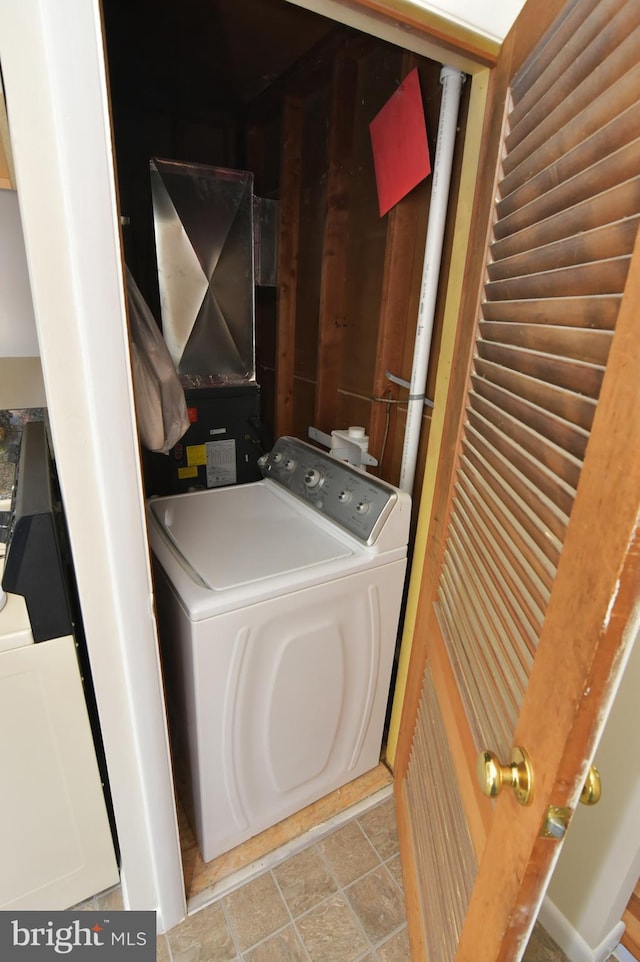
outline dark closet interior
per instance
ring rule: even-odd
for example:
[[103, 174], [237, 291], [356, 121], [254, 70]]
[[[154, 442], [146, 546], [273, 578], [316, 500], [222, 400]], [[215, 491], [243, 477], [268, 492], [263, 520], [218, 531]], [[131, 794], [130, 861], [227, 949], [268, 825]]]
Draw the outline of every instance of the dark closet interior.
[[[152, 157], [252, 171], [256, 195], [278, 201], [277, 286], [255, 288], [256, 377], [261, 390], [261, 417], [271, 437], [290, 433], [306, 439], [309, 425], [325, 432], [354, 425], [366, 426], [370, 451], [380, 462], [372, 471], [394, 484], [398, 481], [404, 434], [406, 389], [387, 379], [386, 372], [410, 380], [431, 183], [429, 176], [383, 217], [379, 215], [369, 124], [412, 68], [418, 67], [432, 164], [435, 151], [441, 93], [439, 78], [441, 65], [280, 0], [136, 0], [102, 0], [125, 257], [157, 321], [160, 316], [149, 172]], [[427, 390], [432, 397], [452, 230], [448, 223]], [[455, 206], [464, 135], [458, 133], [449, 209]], [[430, 418], [425, 408], [415, 492], [421, 483]], [[458, 131], [464, 131], [469, 89], [463, 89]]]

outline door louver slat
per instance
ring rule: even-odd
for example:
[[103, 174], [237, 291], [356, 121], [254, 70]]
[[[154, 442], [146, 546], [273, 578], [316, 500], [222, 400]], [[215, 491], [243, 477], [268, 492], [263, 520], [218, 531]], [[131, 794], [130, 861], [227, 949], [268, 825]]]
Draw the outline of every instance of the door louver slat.
[[525, 324], [550, 324], [555, 326], [594, 328], [613, 331], [619, 307], [620, 294], [583, 297], [534, 298], [523, 301], [505, 300], [485, 303], [483, 313], [486, 321], [513, 321]]
[[[476, 722], [477, 736], [481, 739], [488, 735], [492, 741], [502, 745], [506, 740], [512, 713], [505, 705], [501, 696], [501, 685], [495, 684], [496, 700], [501, 708], [494, 721], [488, 706], [484, 707], [480, 704], [482, 691], [494, 676], [487, 664], [485, 652], [478, 648], [472, 649], [469, 643], [478, 632], [476, 624], [467, 619], [465, 609], [458, 595], [460, 587], [466, 579], [458, 578], [453, 557], [451, 568], [443, 578], [441, 586], [441, 600], [445, 603], [448, 616], [448, 624], [454, 627], [466, 642], [460, 649], [466, 652], [473, 650], [473, 657], [467, 662], [463, 661], [460, 665], [466, 667], [466, 676], [474, 679], [466, 698], [467, 710], [474, 710]], [[465, 598], [465, 604], [469, 602], [470, 598]]]
[[[640, 4], [635, 0], [565, 0], [552, 7], [557, 17], [544, 34], [539, 25], [553, 10], [545, 6], [540, 16], [529, 3], [504, 46], [494, 75], [496, 96], [487, 123], [487, 162], [479, 173], [473, 240], [461, 286], [472, 284], [462, 299], [459, 340], [464, 358], [457, 357], [444, 419], [444, 448], [438, 469], [411, 666], [427, 665], [421, 679], [413, 674], [405, 705], [398, 779], [411, 833], [414, 901], [425, 926], [412, 932], [431, 962], [455, 962], [459, 959], [519, 957], [542, 875], [542, 844], [534, 841], [538, 821], [519, 831], [519, 852], [528, 861], [523, 876], [512, 874], [512, 859], [500, 862], [500, 898], [495, 898], [495, 859], [488, 846], [499, 826], [503, 838], [510, 804], [499, 803], [493, 816], [473, 785], [473, 752], [489, 748], [508, 759], [516, 730], [531, 732], [530, 709], [543, 703], [544, 669], [551, 652], [566, 666], [562, 630], [571, 618], [572, 565], [565, 556], [559, 580], [556, 571], [565, 549], [579, 565], [582, 559], [573, 539], [564, 547], [566, 532], [585, 502], [598, 504], [597, 464], [581, 477], [583, 460], [611, 464], [608, 442], [625, 437], [620, 424], [601, 448], [607, 430], [596, 410], [614, 333], [628, 347], [629, 302], [623, 299], [630, 259], [640, 227]], [[469, 911], [459, 937], [461, 915], [452, 912], [451, 893], [459, 883], [457, 850], [464, 851], [468, 826], [482, 866], [471, 902], [461, 886], [459, 902]], [[433, 777], [441, 753], [452, 760], [466, 821], [458, 825], [443, 811]], [[619, 366], [628, 400], [630, 388], [628, 357], [616, 350], [612, 362]], [[489, 228], [482, 282], [476, 257]], [[584, 613], [584, 582], [576, 585], [575, 603]], [[465, 390], [460, 381], [462, 361], [471, 365]], [[475, 343], [469, 356], [466, 343], [475, 320]], [[609, 387], [601, 414], [611, 417]], [[537, 652], [542, 631], [550, 644]], [[579, 699], [581, 692], [579, 676], [572, 694]], [[605, 528], [616, 528], [617, 510]], [[427, 724], [437, 728], [437, 747]], [[623, 330], [616, 331], [622, 304]], [[528, 686], [535, 659], [535, 685]], [[635, 272], [629, 295], [635, 297]]]
[[614, 293], [619, 290], [627, 275], [630, 255], [537, 273], [532, 272], [518, 276], [504, 277], [499, 280], [488, 282], [485, 288], [487, 300], [499, 300], [504, 299], [515, 300], [538, 296], [552, 297], [556, 296], [597, 295], [603, 293]]
[[551, 539], [554, 534], [559, 544], [566, 518], [563, 514], [528, 483], [528, 479], [519, 475], [513, 466], [496, 451], [469, 433], [464, 442], [463, 447], [466, 458], [485, 479], [499, 500], [508, 507], [515, 516], [523, 518], [526, 528], [543, 552], [548, 550]]
[[[459, 575], [455, 595], [449, 592], [449, 608], [452, 613], [458, 610], [466, 611], [469, 625], [477, 621], [483, 636], [483, 646], [475, 650], [472, 656], [476, 663], [489, 666], [487, 677], [497, 676], [510, 687], [506, 693], [501, 686], [500, 697], [502, 704], [511, 704], [517, 712], [518, 692], [525, 687], [533, 655], [537, 627], [521, 608], [510, 582], [503, 580], [473, 535], [471, 513], [461, 529], [452, 528], [452, 561]], [[529, 639], [529, 646], [517, 651], [509, 644], [515, 630], [522, 631], [522, 636]], [[458, 593], [461, 584], [469, 587], [462, 593]], [[459, 655], [463, 659], [468, 656], [461, 649]]]
[[627, 219], [582, 233], [576, 237], [565, 238], [546, 246], [535, 248], [529, 251], [500, 259], [496, 258], [488, 267], [488, 275], [491, 281], [520, 276], [533, 275], [595, 262], [607, 258], [616, 258], [626, 253], [634, 241], [640, 219], [640, 214]]
[[[509, 210], [509, 204], [505, 204], [507, 211], [496, 224], [494, 230], [495, 236], [499, 238], [531, 226], [578, 205], [598, 193], [602, 193], [636, 176], [640, 166], [640, 138], [623, 147], [610, 156], [556, 186], [532, 200], [526, 206]], [[611, 215], [604, 208], [602, 224], [611, 222]]]
[[[485, 644], [474, 652], [474, 659], [476, 674], [485, 680], [495, 676], [502, 709], [511, 718], [517, 711], [516, 701], [512, 697], [512, 691], [526, 682], [526, 672], [521, 670], [519, 682], [513, 665], [506, 663], [496, 642], [500, 632], [499, 626], [495, 621], [488, 621], [487, 616], [492, 606], [483, 607], [480, 591], [482, 585], [474, 579], [474, 573], [481, 569], [482, 559], [474, 556], [473, 550], [468, 544], [463, 546], [460, 539], [452, 531], [452, 556], [451, 583], [442, 587], [449, 599], [450, 608], [454, 608], [469, 624], [477, 622]], [[459, 594], [460, 585], [469, 583], [470, 587], [463, 595]]]
[[623, 12], [606, 29], [606, 33], [616, 33], [616, 38], [623, 41], [605, 61], [600, 63], [602, 34], [593, 44], [583, 57], [566, 71], [555, 85], [548, 89], [519, 124], [513, 125], [506, 141], [508, 153], [503, 165], [504, 174], [509, 174], [525, 157], [534, 153], [560, 129], [570, 122], [572, 117], [592, 104], [603, 91], [607, 91], [637, 64], [638, 28], [640, 21], [640, 8], [631, 19], [627, 10]]
[[[526, 64], [513, 89], [497, 203], [457, 470], [453, 491], [436, 609], [468, 716], [489, 745], [508, 751], [512, 735], [499, 715], [518, 707], [523, 692], [521, 675], [536, 647], [576, 491], [640, 219], [640, 6], [621, 0], [579, 0], [541, 53], [547, 65]], [[490, 713], [475, 701], [496, 706]], [[472, 684], [465, 672], [478, 672]]]
[[478, 356], [531, 376], [537, 379], [586, 396], [594, 399], [598, 397], [603, 375], [603, 367], [568, 358], [563, 358], [510, 345], [479, 341], [477, 344]]
[[513, 106], [510, 117], [512, 127], [521, 122], [523, 117], [528, 115], [547, 89], [581, 57], [585, 48], [597, 38], [602, 36], [604, 29], [628, 6], [628, 0], [577, 0], [551, 35], [547, 37], [544, 45], [519, 72], [512, 85]]
[[[472, 707], [472, 727], [480, 744], [486, 738], [496, 739], [501, 748], [507, 746], [525, 684], [524, 679], [514, 680], [511, 666], [506, 664], [505, 651], [509, 651], [508, 637], [522, 631], [522, 625], [505, 602], [505, 588], [495, 589], [499, 582], [495, 575], [488, 581], [493, 589], [490, 594], [482, 596], [481, 592], [488, 587], [477, 581], [476, 573], [489, 570], [469, 542], [461, 543], [453, 531], [451, 542], [451, 562], [442, 578], [439, 593], [439, 614], [443, 615], [453, 663], [465, 680], [464, 700]], [[494, 647], [495, 638], [499, 636], [496, 627], [485, 627], [481, 617], [483, 597], [487, 599], [487, 608], [502, 611], [506, 638], [501, 648]], [[477, 632], [483, 642], [487, 640], [487, 631], [492, 645], [479, 645], [469, 648], [459, 644], [461, 624], [469, 631]], [[500, 710], [491, 711], [482, 694], [488, 689], [492, 689]], [[525, 651], [530, 665], [524, 665], [524, 674], [528, 675], [533, 655]], [[459, 568], [460, 558], [464, 559], [464, 569]], [[506, 683], [509, 687], [508, 695], [504, 689]]]
[[527, 453], [555, 474], [559, 480], [575, 491], [580, 474], [580, 461], [561, 448], [555, 445], [532, 428], [498, 408], [479, 394], [470, 395], [470, 409], [482, 414], [491, 423], [495, 424], [497, 429], [505, 433]]
[[[462, 539], [465, 534], [470, 538], [475, 534], [475, 542], [483, 559], [483, 565], [476, 577], [476, 584], [482, 584], [482, 571], [488, 567], [492, 569], [507, 592], [508, 604], [512, 611], [516, 611], [520, 620], [529, 624], [534, 630], [530, 637], [535, 638], [535, 631], [540, 627], [545, 605], [548, 600], [548, 591], [527, 560], [520, 556], [514, 545], [510, 544], [508, 536], [495, 520], [488, 517], [481, 503], [477, 502], [472, 495], [466, 497], [465, 489], [461, 485], [458, 492], [462, 509], [452, 526], [452, 532], [456, 530]], [[492, 615], [496, 624], [501, 620], [499, 614], [493, 610]], [[487, 588], [491, 581], [487, 577]], [[526, 683], [526, 674], [522, 679]]]
[[484, 418], [476, 410], [468, 409], [470, 431], [472, 429], [513, 464], [515, 469], [529, 478], [532, 484], [547, 498], [557, 505], [564, 514], [570, 512], [575, 491], [552, 471], [540, 462], [513, 439], [498, 429], [496, 425]]
[[[430, 962], [450, 962], [455, 952], [477, 869], [477, 863], [457, 780], [447, 752], [446, 730], [430, 668], [426, 666], [423, 683], [424, 696], [416, 726], [411, 772], [407, 784], [408, 812], [428, 811], [432, 817], [411, 819], [411, 829], [419, 856], [417, 882], [425, 912], [424, 936]], [[424, 770], [431, 774], [427, 780], [419, 775]], [[456, 846], [449, 844], [452, 838], [456, 839]]]
[[562, 239], [578, 236], [582, 233], [617, 221], [640, 212], [640, 177], [635, 176], [624, 182], [590, 197], [534, 225], [524, 224], [519, 226], [514, 222], [509, 225], [498, 222], [494, 231], [494, 242], [491, 247], [492, 258], [500, 258], [521, 252], [528, 252]]
[[513, 168], [504, 178], [502, 184], [503, 197], [511, 196], [519, 203], [528, 203], [534, 196], [549, 189], [554, 176], [559, 180], [573, 176], [589, 166], [605, 153], [612, 153], [634, 139], [638, 126], [640, 107], [637, 102], [638, 85], [640, 81], [640, 68], [636, 66], [616, 82], [613, 88], [572, 119], [522, 164]]
[[500, 386], [474, 376], [472, 380], [476, 395], [492, 402], [495, 407], [509, 414], [517, 421], [521, 421], [538, 434], [579, 460], [583, 459], [588, 439], [588, 432], [553, 414], [549, 413], [539, 406], [508, 391]]
[[537, 325], [483, 321], [480, 325], [480, 333], [487, 341], [526, 348], [530, 350], [565, 357], [572, 355], [574, 359], [597, 365], [605, 366], [611, 340], [612, 332], [590, 329], [568, 328], [549, 325]]
[[475, 363], [475, 370], [482, 380], [497, 384], [517, 396], [528, 398], [531, 402], [565, 420], [574, 423], [588, 432], [591, 426], [595, 409], [594, 401], [579, 394], [575, 394], [566, 390], [561, 390], [558, 386], [537, 380], [519, 372], [476, 358]]
[[[510, 486], [509, 478], [503, 478], [499, 470], [489, 463], [472, 447], [465, 440], [460, 470], [465, 472], [492, 505], [492, 510], [502, 519], [508, 531], [513, 526], [519, 526], [527, 536], [530, 544], [551, 562], [556, 565], [562, 544], [555, 532], [560, 526], [561, 517], [555, 520], [547, 502], [546, 518], [542, 518], [533, 510], [526, 498], [522, 498], [520, 493]], [[550, 524], [546, 521], [556, 522]]]
[[[486, 518], [489, 505], [496, 506], [497, 512], [495, 524], [503, 525], [507, 520], [515, 551], [526, 554], [529, 563], [543, 590], [549, 591], [553, 580], [554, 570], [554, 561], [538, 550], [533, 540], [523, 526], [518, 521], [491, 493], [485, 498], [486, 492], [481, 492], [475, 489], [471, 471], [469, 474], [460, 473], [456, 490], [459, 496], [460, 502], [468, 505], [468, 512], [483, 523], [482, 519]], [[535, 649], [535, 637], [531, 636], [531, 651]], [[493, 594], [490, 584], [487, 589], [489, 595]]]
[[483, 703], [481, 690], [478, 685], [479, 673], [473, 669], [473, 664], [469, 661], [467, 650], [462, 649], [463, 659], [460, 663], [456, 658], [456, 651], [452, 640], [456, 638], [458, 620], [449, 608], [449, 598], [452, 593], [449, 582], [450, 577], [449, 572], [443, 573], [439, 591], [439, 600], [437, 615], [442, 627], [443, 634], [447, 639], [451, 639], [450, 654], [456, 675], [460, 677], [464, 690], [463, 695], [465, 704], [469, 706], [469, 721], [477, 743], [481, 743], [483, 731], [491, 727], [489, 716], [485, 714], [484, 723], [482, 717], [487, 710]]

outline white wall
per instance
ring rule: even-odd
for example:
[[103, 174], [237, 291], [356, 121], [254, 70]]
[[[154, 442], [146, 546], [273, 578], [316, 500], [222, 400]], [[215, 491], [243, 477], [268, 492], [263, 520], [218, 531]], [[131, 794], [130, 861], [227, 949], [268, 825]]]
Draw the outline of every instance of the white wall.
[[[410, 45], [410, 35], [403, 27], [403, 14], [415, 17], [416, 10], [423, 10], [452, 25], [454, 31], [458, 28], [484, 38], [497, 47], [503, 41], [524, 5], [525, 0], [450, 0], [386, 0], [393, 19], [393, 12], [398, 11], [397, 22], [400, 28], [396, 37], [391, 36], [383, 20], [379, 20], [377, 25], [383, 32], [376, 30], [375, 14], [366, 16], [357, 8], [343, 6], [340, 0], [287, 0], [292, 3], [322, 15], [397, 43], [401, 46]], [[442, 55], [441, 49], [434, 58], [438, 61]], [[460, 66], [455, 60], [449, 61], [452, 66]]]
[[0, 190], [0, 290], [2, 294], [0, 301], [0, 357], [17, 357], [37, 356], [39, 352], [27, 266], [23, 234], [16, 191]]
[[426, 8], [450, 20], [454, 23], [459, 24], [485, 36], [500, 42], [504, 39], [524, 4], [524, 0], [464, 0], [415, 0], [417, 6]]
[[14, 410], [46, 407], [46, 399], [41, 365], [39, 357], [0, 357], [0, 410]]
[[31, 292], [28, 274], [23, 234], [16, 191], [1, 189], [0, 197], [0, 409], [17, 409], [35, 407], [44, 407], [46, 403]]
[[636, 640], [595, 757], [595, 764], [602, 778], [602, 798], [595, 807], [578, 806], [564, 844], [547, 895], [547, 903], [539, 919], [573, 962], [596, 962], [608, 958], [622, 914], [640, 874], [640, 742], [638, 720], [638, 694], [640, 690], [640, 642]]

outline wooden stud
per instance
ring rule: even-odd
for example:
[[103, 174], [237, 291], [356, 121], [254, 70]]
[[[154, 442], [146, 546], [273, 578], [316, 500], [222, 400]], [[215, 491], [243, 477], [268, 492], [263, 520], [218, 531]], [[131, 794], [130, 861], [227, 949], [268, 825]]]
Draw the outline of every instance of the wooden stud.
[[357, 63], [348, 56], [342, 55], [336, 60], [331, 98], [326, 222], [323, 236], [318, 341], [316, 394], [314, 409], [314, 424], [322, 430], [328, 431], [337, 426], [338, 390], [342, 358], [342, 334], [346, 319], [346, 295], [349, 216], [349, 190], [352, 174], [353, 121], [357, 78]]
[[[420, 207], [425, 204], [423, 192], [414, 190], [389, 212], [387, 238], [373, 387], [373, 398], [388, 397], [396, 401], [408, 394], [386, 378], [386, 371], [402, 377], [406, 338], [415, 330], [418, 297], [410, 282], [417, 246], [424, 241], [424, 232], [421, 228]], [[384, 403], [376, 402], [372, 407], [369, 430], [371, 451], [377, 456], [381, 453], [386, 426], [386, 412]], [[389, 477], [389, 466], [393, 452], [391, 448], [387, 448], [380, 469], [382, 476]], [[395, 423], [396, 419], [395, 403], [391, 415]]]
[[301, 160], [302, 132], [304, 115], [303, 104], [297, 99], [287, 98], [284, 103], [280, 198], [279, 250], [278, 261], [278, 292], [279, 296], [276, 365], [276, 412], [275, 423], [276, 435], [292, 434], [293, 415], [294, 374], [299, 230], [300, 212]]

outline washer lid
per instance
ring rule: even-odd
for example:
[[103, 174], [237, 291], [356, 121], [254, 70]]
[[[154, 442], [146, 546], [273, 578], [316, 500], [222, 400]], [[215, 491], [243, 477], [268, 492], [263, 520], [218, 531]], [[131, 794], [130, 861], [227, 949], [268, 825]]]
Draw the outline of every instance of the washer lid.
[[214, 489], [152, 500], [150, 504], [153, 515], [187, 566], [210, 590], [221, 591], [350, 556], [354, 552], [348, 545], [326, 532], [302, 505], [267, 482], [256, 482], [250, 484]]

